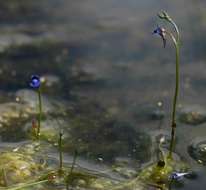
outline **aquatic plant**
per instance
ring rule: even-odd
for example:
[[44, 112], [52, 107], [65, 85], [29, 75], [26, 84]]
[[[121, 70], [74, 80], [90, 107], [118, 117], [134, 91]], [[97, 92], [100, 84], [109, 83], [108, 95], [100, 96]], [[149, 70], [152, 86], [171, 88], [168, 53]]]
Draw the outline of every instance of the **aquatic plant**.
[[78, 152], [76, 151], [75, 150], [73, 160], [71, 168], [66, 177], [66, 189], [69, 190], [69, 187], [72, 181], [72, 176], [75, 164], [76, 164], [76, 160], [78, 155]]
[[174, 27], [176, 34], [176, 36], [173, 35], [173, 33], [163, 28], [158, 26], [154, 31], [153, 33], [158, 35], [162, 38], [164, 47], [166, 46], [166, 37], [169, 36], [174, 44], [175, 48], [176, 67], [176, 69], [175, 86], [175, 90], [174, 94], [173, 101], [171, 124], [171, 138], [168, 157], [171, 158], [172, 158], [172, 153], [174, 149], [175, 137], [176, 119], [176, 114], [177, 102], [179, 91], [179, 62], [180, 52], [179, 54], [180, 46], [180, 37], [179, 30], [176, 24], [170, 16], [164, 11], [162, 11], [162, 12], [158, 14], [158, 17], [163, 20], [167, 21], [169, 23]]
[[59, 147], [59, 170], [58, 171], [59, 175], [62, 175], [63, 171], [63, 162], [62, 147], [62, 140], [63, 134], [61, 130], [59, 132], [58, 149]]
[[37, 91], [38, 95], [38, 102], [39, 102], [38, 106], [39, 110], [38, 119], [38, 125], [36, 133], [36, 138], [39, 139], [41, 126], [42, 112], [42, 105], [41, 90], [41, 81], [39, 76], [37, 75], [33, 75], [31, 76], [30, 87], [31, 87]]
[[168, 31], [164, 28], [158, 26], [153, 32], [153, 34], [155, 34], [159, 35], [162, 39], [164, 49], [166, 46], [167, 35], [168, 36], [172, 39], [175, 47], [176, 57], [175, 55], [176, 61], [176, 69], [175, 86], [175, 90], [173, 99], [173, 103], [171, 119], [171, 137], [169, 149], [169, 153], [165, 152], [164, 149], [163, 150], [159, 144], [158, 146], [158, 153], [157, 157], [158, 159], [157, 163], [152, 164], [145, 168], [141, 171], [138, 177], [139, 180], [150, 186], [157, 187], [155, 188], [162, 189], [171, 189], [173, 181], [179, 178], [179, 173], [175, 173], [178, 175], [174, 175], [174, 172], [181, 172], [185, 174], [189, 169], [188, 165], [175, 157], [174, 159], [172, 155], [173, 152], [175, 140], [176, 118], [176, 113], [177, 101], [179, 90], [179, 53], [180, 37], [178, 28], [175, 23], [172, 19], [165, 11], [162, 12], [158, 14], [159, 18], [164, 20], [172, 24], [175, 29], [176, 35], [173, 35], [173, 33], [169, 31]]

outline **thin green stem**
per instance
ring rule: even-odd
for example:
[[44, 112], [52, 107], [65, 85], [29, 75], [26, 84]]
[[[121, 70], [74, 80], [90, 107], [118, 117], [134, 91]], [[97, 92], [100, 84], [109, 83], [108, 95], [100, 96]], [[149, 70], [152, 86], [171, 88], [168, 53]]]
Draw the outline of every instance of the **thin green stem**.
[[62, 137], [63, 135], [60, 131], [59, 135], [59, 139], [58, 143], [59, 149], [59, 173], [61, 176], [63, 169], [62, 170], [63, 167], [63, 162], [62, 147]]
[[72, 164], [70, 171], [67, 176], [66, 181], [66, 189], [69, 190], [70, 180], [70, 178], [72, 175], [76, 161], [78, 153], [76, 152], [78, 151], [75, 151]]
[[177, 102], [179, 91], [179, 55], [180, 57], [179, 51], [180, 39], [180, 35], [179, 30], [176, 24], [168, 14], [164, 11], [161, 11], [163, 12], [158, 14], [159, 18], [166, 20], [168, 22], [173, 25], [174, 28], [176, 33], [176, 39], [174, 36], [171, 32], [166, 32], [171, 38], [175, 46], [176, 68], [175, 85], [175, 90], [173, 100], [172, 114], [171, 123], [171, 129], [172, 127], [171, 134], [171, 138], [169, 152], [168, 158], [172, 158], [172, 154], [174, 147], [175, 136], [176, 120], [176, 112]]
[[37, 133], [37, 137], [39, 140], [41, 127], [42, 111], [42, 105], [41, 92], [40, 87], [37, 92], [38, 92], [39, 107], [38, 123]]
[[23, 188], [27, 188], [28, 187], [33, 186], [44, 183], [48, 182], [48, 180], [41, 180], [43, 181], [32, 182], [30, 183], [17, 186], [6, 188], [3, 189], [6, 190], [19, 190]]
[[172, 156], [172, 152], [174, 148], [175, 135], [176, 121], [176, 114], [177, 106], [177, 102], [179, 91], [179, 46], [176, 42], [175, 44], [176, 54], [176, 75], [175, 79], [176, 77], [175, 87], [175, 91], [173, 99], [172, 117], [171, 125], [172, 129], [171, 134], [171, 139], [170, 144], [169, 155], [170, 159]]
[[171, 19], [168, 21], [174, 26], [177, 36], [176, 40], [177, 38], [177, 43], [179, 46], [180, 39], [180, 35], [179, 30], [175, 22]]

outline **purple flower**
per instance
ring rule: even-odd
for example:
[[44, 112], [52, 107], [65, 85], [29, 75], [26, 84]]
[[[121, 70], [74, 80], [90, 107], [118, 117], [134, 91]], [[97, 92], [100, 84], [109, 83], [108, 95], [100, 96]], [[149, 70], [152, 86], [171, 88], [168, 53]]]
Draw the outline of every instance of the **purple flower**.
[[165, 39], [166, 35], [166, 30], [164, 28], [157, 26], [157, 27], [153, 32], [153, 34], [157, 34], [162, 38], [163, 42], [163, 46], [165, 49], [166, 43], [166, 37]]
[[170, 179], [173, 180], [180, 180], [185, 176], [189, 174], [189, 173], [184, 172], [186, 173], [184, 173], [174, 172], [170, 175]]
[[39, 88], [41, 84], [40, 77], [37, 75], [32, 75], [31, 78], [30, 87], [35, 88], [33, 89], [38, 89]]

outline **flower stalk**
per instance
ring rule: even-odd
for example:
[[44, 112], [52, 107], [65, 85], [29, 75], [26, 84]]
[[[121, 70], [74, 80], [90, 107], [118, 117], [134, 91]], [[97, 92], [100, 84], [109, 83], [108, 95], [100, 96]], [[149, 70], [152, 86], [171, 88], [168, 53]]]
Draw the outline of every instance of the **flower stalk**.
[[58, 143], [59, 151], [59, 168], [58, 172], [60, 176], [62, 175], [63, 171], [63, 161], [62, 146], [62, 140], [63, 134], [60, 130], [59, 135], [59, 139]]
[[171, 158], [172, 156], [172, 152], [174, 149], [175, 134], [176, 122], [176, 116], [177, 102], [179, 91], [179, 46], [178, 44], [180, 43], [174, 42], [176, 51], [176, 76], [175, 91], [173, 99], [172, 117], [171, 125], [172, 129], [171, 134], [171, 139], [170, 144], [169, 153], [168, 157]]
[[69, 188], [71, 184], [72, 180], [72, 176], [73, 172], [76, 162], [77, 156], [78, 156], [78, 152], [75, 150], [73, 159], [71, 168], [69, 172], [66, 177], [66, 189], [69, 190], [71, 189]]
[[37, 91], [38, 97], [38, 103], [39, 101], [38, 110], [39, 108], [38, 112], [39, 110], [38, 117], [38, 123], [37, 130], [35, 134], [36, 134], [36, 138], [39, 139], [40, 135], [41, 124], [42, 116], [42, 105], [41, 90], [41, 81], [39, 76], [37, 75], [33, 75], [31, 76], [30, 87], [31, 87]]
[[41, 123], [42, 117], [42, 100], [41, 95], [41, 91], [40, 87], [37, 91], [38, 94], [39, 108], [38, 122], [37, 135], [38, 140], [40, 136]]
[[176, 120], [177, 101], [178, 100], [179, 88], [179, 82], [180, 84], [179, 77], [179, 68], [180, 50], [180, 37], [179, 30], [176, 24], [170, 16], [164, 11], [162, 11], [162, 12], [158, 14], [158, 17], [168, 22], [173, 26], [175, 30], [176, 36], [175, 36], [170, 32], [162, 28], [159, 27], [153, 32], [161, 36], [162, 39], [164, 44], [165, 44], [165, 36], [167, 35], [171, 38], [173, 43], [174, 43], [175, 49], [175, 56], [176, 60], [175, 73], [176, 71], [175, 78], [175, 89], [174, 93], [172, 109], [171, 122], [171, 138], [169, 150], [168, 158], [172, 158], [172, 153], [174, 149], [175, 139]]

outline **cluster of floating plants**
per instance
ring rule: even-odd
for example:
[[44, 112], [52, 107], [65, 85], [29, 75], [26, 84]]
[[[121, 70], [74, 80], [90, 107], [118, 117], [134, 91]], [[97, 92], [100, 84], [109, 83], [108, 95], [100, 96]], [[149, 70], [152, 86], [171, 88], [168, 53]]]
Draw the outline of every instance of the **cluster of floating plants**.
[[[171, 32], [162, 27], [158, 26], [153, 33], [159, 35], [163, 42], [163, 46], [166, 47], [167, 36], [171, 38], [175, 48], [176, 70], [175, 91], [173, 101], [173, 105], [171, 119], [171, 128], [170, 145], [168, 151], [163, 150], [160, 145], [159, 150], [158, 160], [142, 169], [139, 173], [137, 177], [132, 180], [124, 182], [114, 182], [111, 180], [101, 182], [102, 178], [87, 172], [83, 172], [75, 167], [77, 156], [77, 151], [75, 151], [73, 161], [71, 167], [65, 167], [63, 164], [62, 138], [64, 134], [62, 130], [59, 130], [57, 143], [59, 155], [59, 167], [55, 170], [46, 169], [46, 172], [44, 171], [45, 163], [44, 161], [36, 165], [31, 163], [35, 160], [35, 156], [32, 153], [23, 155], [23, 150], [20, 155], [17, 149], [9, 154], [6, 152], [1, 153], [0, 158], [0, 165], [6, 165], [0, 171], [0, 185], [2, 189], [9, 190], [27, 189], [31, 187], [35, 189], [42, 184], [47, 184], [49, 190], [49, 187], [58, 185], [63, 186], [66, 190], [78, 188], [85, 188], [99, 190], [143, 190], [150, 186], [156, 189], [167, 189], [171, 190], [173, 184], [178, 183], [183, 177], [191, 174], [191, 171], [188, 165], [180, 160], [174, 152], [176, 125], [176, 111], [179, 87], [179, 64], [180, 34], [177, 26], [171, 17], [165, 12], [158, 13], [159, 18], [169, 23], [174, 27], [175, 35]], [[40, 148], [42, 141], [41, 137], [42, 107], [41, 80], [39, 76], [33, 75], [31, 78], [30, 86], [37, 92], [38, 98], [38, 111], [37, 120], [32, 120], [32, 137], [35, 147]], [[28, 182], [33, 176], [39, 176], [32, 178], [34, 179]], [[27, 165], [27, 167], [19, 167], [23, 166]], [[17, 168], [21, 168], [18, 172]], [[13, 180], [13, 183], [9, 182]]]

